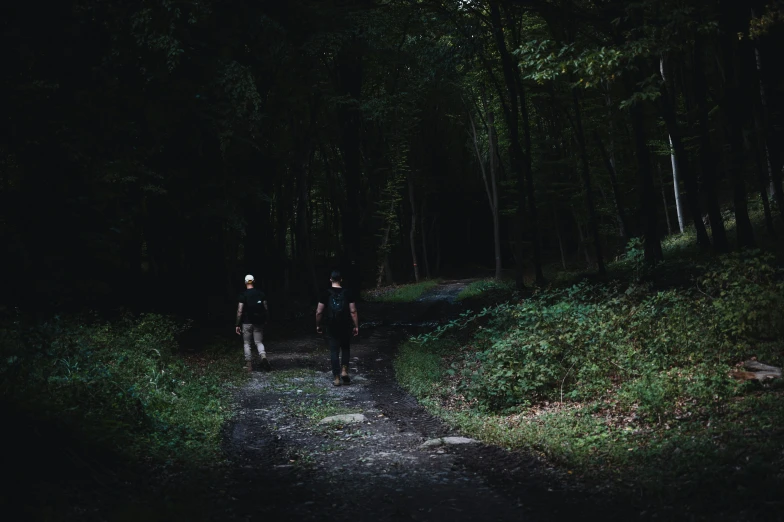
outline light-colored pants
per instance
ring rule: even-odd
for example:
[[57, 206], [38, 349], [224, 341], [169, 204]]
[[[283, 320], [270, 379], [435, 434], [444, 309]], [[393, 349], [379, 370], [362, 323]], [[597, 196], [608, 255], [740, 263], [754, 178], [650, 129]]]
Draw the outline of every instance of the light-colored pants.
[[244, 347], [245, 359], [250, 362], [252, 356], [251, 343], [255, 343], [260, 357], [266, 357], [264, 344], [263, 343], [263, 325], [250, 324], [242, 323], [242, 331]]

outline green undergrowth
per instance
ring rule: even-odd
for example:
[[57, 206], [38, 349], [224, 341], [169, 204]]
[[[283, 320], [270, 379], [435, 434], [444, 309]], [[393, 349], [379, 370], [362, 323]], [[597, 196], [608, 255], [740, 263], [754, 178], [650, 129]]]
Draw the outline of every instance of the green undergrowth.
[[2, 329], [0, 368], [2, 402], [44, 423], [61, 425], [82, 438], [122, 457], [158, 464], [209, 465], [221, 460], [220, 443], [222, 426], [230, 416], [230, 386], [244, 381], [242, 354], [236, 350], [228, 350], [219, 342], [193, 355], [182, 354], [176, 338], [189, 326], [157, 314], [143, 314], [109, 322], [90, 317], [56, 318], [46, 323], [26, 327], [17, 323]]
[[770, 254], [744, 252], [716, 258], [695, 267], [692, 284], [659, 291], [633, 277], [630, 282], [580, 283], [571, 287], [537, 292], [533, 297], [467, 313], [436, 330], [412, 339], [401, 347], [395, 366], [398, 380], [428, 408], [471, 435], [501, 446], [536, 451], [586, 480], [617, 485], [657, 497], [703, 502], [710, 498], [714, 509], [745, 496], [751, 501], [768, 499], [784, 485], [784, 388], [780, 383], [762, 384], [730, 378], [735, 366], [752, 358], [780, 367], [784, 362], [784, 275]]
[[407, 303], [415, 301], [426, 292], [436, 287], [441, 281], [437, 279], [430, 279], [416, 283], [383, 287], [363, 292], [363, 297], [365, 301], [376, 302], [401, 303]]

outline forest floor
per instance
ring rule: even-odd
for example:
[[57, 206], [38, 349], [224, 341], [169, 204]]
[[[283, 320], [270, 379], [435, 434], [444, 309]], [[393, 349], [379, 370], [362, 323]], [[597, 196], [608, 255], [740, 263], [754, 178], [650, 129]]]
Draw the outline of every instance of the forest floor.
[[[450, 320], [470, 306], [456, 298], [471, 280], [444, 281], [411, 303], [360, 303], [361, 336], [351, 347], [350, 384], [334, 388], [329, 367], [329, 352], [324, 340], [316, 334], [311, 314], [269, 326], [264, 338], [272, 371], [255, 370], [245, 383], [234, 388], [234, 416], [224, 429], [224, 462], [212, 468], [171, 468], [152, 474], [125, 474], [96, 490], [82, 490], [73, 476], [71, 492], [49, 489], [51, 512], [44, 520], [147, 521], [267, 520], [444, 521], [492, 520], [496, 521], [551, 520], [680, 520], [678, 507], [657, 505], [655, 499], [620, 496], [581, 483], [566, 469], [555, 466], [535, 455], [471, 441], [461, 444], [443, 444], [442, 438], [462, 435], [429, 413], [396, 382], [393, 365], [400, 342]], [[230, 349], [242, 350], [240, 340], [223, 332], [202, 331], [205, 338], [219, 338]], [[320, 423], [326, 417], [344, 414], [362, 414], [361, 422]]]
[[[629, 520], [638, 518], [640, 510], [609, 498], [591, 498], [566, 475], [534, 457], [474, 442], [457, 445], [423, 445], [428, 440], [460, 435], [429, 414], [396, 383], [392, 365], [398, 342], [460, 312], [464, 307], [454, 299], [468, 281], [445, 282], [413, 303], [397, 304], [364, 303], [359, 310], [363, 326], [360, 339], [352, 346], [351, 385], [333, 387], [325, 342], [315, 334], [311, 316], [283, 327], [270, 326], [265, 340], [272, 371], [254, 371], [247, 384], [236, 390], [234, 420], [226, 427], [224, 447], [228, 460], [225, 465], [178, 489], [172, 486], [153, 503], [116, 504], [110, 519], [266, 520], [447, 521], [490, 520], [494, 521], [599, 519]], [[363, 414], [363, 422], [320, 424], [323, 417], [343, 413]]]

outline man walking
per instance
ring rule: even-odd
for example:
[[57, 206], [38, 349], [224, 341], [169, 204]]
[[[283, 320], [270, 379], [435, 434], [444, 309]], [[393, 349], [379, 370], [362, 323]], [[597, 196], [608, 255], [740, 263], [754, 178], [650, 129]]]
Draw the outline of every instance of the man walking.
[[264, 293], [254, 287], [254, 277], [247, 274], [245, 278], [246, 290], [239, 297], [236, 320], [235, 332], [243, 337], [245, 359], [248, 372], [252, 372], [252, 356], [251, 343], [255, 342], [261, 362], [262, 368], [266, 370], [271, 369], [267, 359], [263, 342], [263, 328], [266, 321], [268, 309], [266, 298]]
[[350, 292], [342, 287], [342, 279], [339, 270], [333, 270], [330, 279], [331, 287], [320, 296], [316, 312], [316, 329], [319, 334], [323, 333], [322, 318], [326, 314], [326, 332], [330, 350], [334, 386], [339, 386], [343, 383], [347, 384], [351, 381], [348, 372], [348, 368], [350, 356], [350, 343], [351, 335], [358, 336], [359, 331], [358, 314], [354, 297]]

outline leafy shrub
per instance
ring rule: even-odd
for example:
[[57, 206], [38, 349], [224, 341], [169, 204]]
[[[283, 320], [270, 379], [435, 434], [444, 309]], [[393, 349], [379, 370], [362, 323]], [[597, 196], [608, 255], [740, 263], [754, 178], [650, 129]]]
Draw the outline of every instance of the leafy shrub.
[[224, 382], [236, 380], [240, 374], [241, 362], [239, 353], [229, 356], [213, 351], [203, 361], [210, 371], [200, 372], [175, 355], [178, 349], [177, 336], [189, 326], [157, 314], [146, 314], [109, 323], [86, 317], [55, 320], [29, 328], [17, 324], [3, 330], [0, 364], [0, 376], [3, 380], [2, 399], [24, 406], [38, 415], [65, 423], [90, 437], [126, 454], [144, 454], [165, 459], [178, 457], [193, 462], [207, 461], [218, 454], [219, 430], [229, 413]]
[[[781, 275], [768, 257], [752, 252], [722, 257], [705, 269], [695, 288], [654, 292], [636, 283], [626, 288], [617, 283], [600, 285], [582, 283], [563, 290], [548, 290], [516, 304], [504, 304], [479, 313], [489, 319], [475, 334], [458, 368], [463, 392], [487, 410], [512, 409], [539, 401], [598, 399], [618, 389], [625, 404], [638, 406], [642, 414], [655, 417], [673, 409], [678, 401], [695, 400], [708, 402], [734, 393], [734, 387], [727, 375], [731, 365], [753, 354], [749, 348], [763, 341], [781, 336], [784, 325], [784, 308]], [[440, 338], [450, 329], [467, 326], [475, 317], [464, 317], [428, 335], [430, 340]]]
[[774, 339], [779, 338], [784, 334], [784, 283], [782, 271], [774, 267], [773, 255], [761, 254], [757, 251], [745, 251], [724, 256], [720, 259], [717, 266], [709, 268], [699, 283], [711, 299], [713, 307], [713, 324], [723, 334], [738, 339], [749, 337]]

